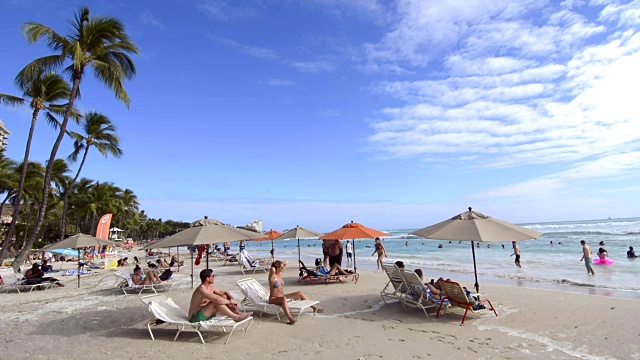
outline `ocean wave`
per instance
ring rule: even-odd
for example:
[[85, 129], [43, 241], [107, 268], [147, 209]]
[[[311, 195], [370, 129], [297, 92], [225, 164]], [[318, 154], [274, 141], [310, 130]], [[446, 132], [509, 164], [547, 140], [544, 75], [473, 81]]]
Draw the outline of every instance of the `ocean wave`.
[[594, 235], [640, 235], [640, 231], [632, 231], [618, 230], [615, 229], [607, 231], [592, 231], [588, 230], [576, 231], [546, 231], [543, 233], [548, 235], [552, 234], [561, 234], [564, 236], [571, 236]]

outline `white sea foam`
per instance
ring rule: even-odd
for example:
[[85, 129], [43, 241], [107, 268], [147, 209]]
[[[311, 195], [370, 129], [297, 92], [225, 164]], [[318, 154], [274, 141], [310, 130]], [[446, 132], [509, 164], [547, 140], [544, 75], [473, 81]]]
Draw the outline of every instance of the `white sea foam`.
[[589, 360], [604, 360], [615, 359], [608, 356], [600, 356], [584, 352], [580, 349], [576, 349], [568, 343], [556, 341], [545, 336], [529, 333], [522, 330], [508, 328], [503, 326], [479, 325], [478, 330], [497, 330], [512, 336], [528, 340], [537, 342], [546, 346], [551, 351], [559, 351], [573, 357]]

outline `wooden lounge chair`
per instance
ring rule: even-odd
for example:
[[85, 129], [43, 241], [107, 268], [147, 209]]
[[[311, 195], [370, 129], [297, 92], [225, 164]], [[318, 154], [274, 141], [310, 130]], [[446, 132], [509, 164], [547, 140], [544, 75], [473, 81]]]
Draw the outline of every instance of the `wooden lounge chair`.
[[415, 272], [402, 269], [401, 268], [400, 273], [408, 290], [407, 294], [403, 297], [401, 299], [403, 306], [408, 306], [422, 309], [426, 316], [429, 317], [426, 309], [436, 307], [434, 306], [443, 305], [448, 306], [449, 304], [448, 300], [444, 299], [440, 300], [435, 299], [424, 285], [419, 277]]
[[408, 293], [408, 288], [405, 283], [400, 273], [400, 269], [393, 263], [388, 263], [386, 262], [381, 265], [386, 274], [389, 280], [383, 289], [380, 294], [384, 302], [387, 303], [387, 298], [395, 299], [399, 301]]
[[[240, 288], [245, 298], [240, 303], [243, 311], [256, 311], [260, 312], [260, 317], [264, 313], [275, 315], [280, 321], [280, 315], [284, 313], [281, 306], [269, 303], [269, 292], [256, 280], [252, 278], [237, 280], [237, 284]], [[288, 302], [288, 307], [292, 314], [297, 313], [296, 320], [297, 320], [302, 312], [306, 309], [319, 304], [319, 301], [309, 300], [296, 300]], [[313, 311], [314, 315], [317, 311]]]
[[199, 328], [212, 329], [220, 329], [225, 333], [230, 330], [229, 334], [225, 342], [226, 345], [237, 326], [244, 325], [243, 331], [247, 331], [251, 324], [253, 319], [251, 316], [241, 321], [237, 322], [230, 318], [225, 316], [217, 316], [209, 320], [193, 323], [189, 321], [188, 313], [181, 308], [170, 298], [158, 294], [141, 297], [141, 299], [148, 307], [149, 311], [153, 314], [153, 318], [146, 324], [152, 340], [155, 340], [151, 327], [152, 324], [159, 325], [164, 324], [171, 325], [175, 325], [178, 331], [173, 339], [176, 341], [180, 333], [184, 331], [196, 332], [199, 336], [202, 343], [205, 343]]
[[[478, 300], [470, 300], [462, 286], [458, 283], [449, 281], [442, 281], [441, 279], [440, 283], [445, 295], [444, 299], [448, 300], [452, 307], [458, 307], [465, 310], [460, 326], [464, 325], [464, 322], [469, 311], [473, 313], [481, 313], [489, 310], [493, 311], [497, 318], [498, 315], [495, 309], [489, 300], [490, 299], [484, 299], [480, 300], [480, 294], [471, 294]], [[437, 316], [438, 318], [442, 307], [442, 303], [438, 310]], [[486, 307], [485, 303], [489, 305], [489, 308]]]

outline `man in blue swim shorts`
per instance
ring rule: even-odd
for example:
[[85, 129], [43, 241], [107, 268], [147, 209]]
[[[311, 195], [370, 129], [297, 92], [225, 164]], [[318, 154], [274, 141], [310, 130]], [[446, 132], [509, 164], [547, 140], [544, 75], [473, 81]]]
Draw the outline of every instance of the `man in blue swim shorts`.
[[193, 323], [210, 320], [211, 318], [215, 317], [217, 313], [231, 318], [237, 322], [241, 321], [252, 315], [252, 312], [245, 313], [238, 310], [236, 301], [229, 292], [223, 291], [213, 286], [215, 275], [211, 269], [203, 269], [200, 273], [201, 284], [195, 290], [192, 296], [189, 309], [189, 321]]
[[595, 275], [595, 273], [593, 269], [593, 265], [592, 252], [591, 248], [587, 245], [585, 240], [581, 240], [580, 242], [582, 246], [583, 254], [581, 261], [584, 260], [586, 269], [587, 269], [587, 273], [590, 275]]

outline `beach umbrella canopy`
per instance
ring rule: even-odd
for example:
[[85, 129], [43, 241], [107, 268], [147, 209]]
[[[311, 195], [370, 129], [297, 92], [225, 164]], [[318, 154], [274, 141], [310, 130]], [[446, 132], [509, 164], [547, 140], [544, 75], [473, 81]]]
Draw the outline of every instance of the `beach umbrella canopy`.
[[144, 249], [160, 248], [193, 245], [207, 245], [219, 242], [226, 242], [259, 238], [264, 236], [263, 234], [242, 229], [227, 225], [215, 219], [202, 219], [192, 223], [190, 227], [177, 233], [145, 247]]
[[92, 236], [80, 233], [74, 235], [55, 243], [42, 248], [43, 251], [52, 251], [58, 249], [69, 249], [67, 248], [77, 249], [78, 261], [78, 288], [80, 288], [80, 248], [88, 247], [92, 247], [98, 245], [102, 246], [105, 245], [115, 246], [117, 244], [107, 240], [102, 239]]
[[[242, 240], [246, 240], [263, 237], [263, 234], [242, 229], [227, 225], [216, 219], [211, 219], [205, 218], [193, 222], [190, 227], [177, 233], [145, 247], [142, 249], [164, 248], [193, 245], [207, 245], [219, 242], [226, 242]], [[191, 261], [192, 267], [191, 272], [192, 286], [193, 288], [193, 261]], [[208, 268], [208, 255], [206, 258]]]
[[479, 292], [479, 286], [477, 278], [477, 272], [474, 242], [496, 242], [515, 241], [536, 239], [542, 235], [542, 233], [517, 225], [513, 224], [487, 216], [481, 213], [474, 211], [469, 207], [467, 212], [464, 212], [444, 221], [413, 232], [411, 234], [434, 240], [446, 240], [471, 241], [475, 279], [475, 287], [477, 292]]
[[297, 239], [298, 247], [299, 263], [301, 259], [300, 248], [300, 238], [314, 238], [318, 237], [322, 235], [322, 233], [300, 227], [298, 224], [296, 227], [288, 231], [287, 231], [273, 240]]
[[73, 256], [77, 254], [77, 250], [72, 249], [68, 248], [70, 249], [52, 249], [51, 252], [60, 254], [64, 255], [68, 255]]
[[[352, 221], [349, 223], [344, 225], [340, 228], [336, 230], [321, 236], [320, 239], [323, 240], [337, 240], [352, 239], [373, 238], [380, 237], [389, 236], [389, 234], [384, 232], [379, 231], [365, 226], [361, 224]], [[354, 271], [357, 271], [356, 263], [355, 244], [354, 240], [353, 245]]]
[[113, 246], [117, 246], [117, 244], [113, 242], [88, 235], [80, 233], [69, 237], [53, 244], [44, 247], [40, 250], [47, 251], [45, 250], [61, 249], [70, 248], [77, 249], [87, 247], [92, 247], [98, 245], [102, 246], [106, 245]]

